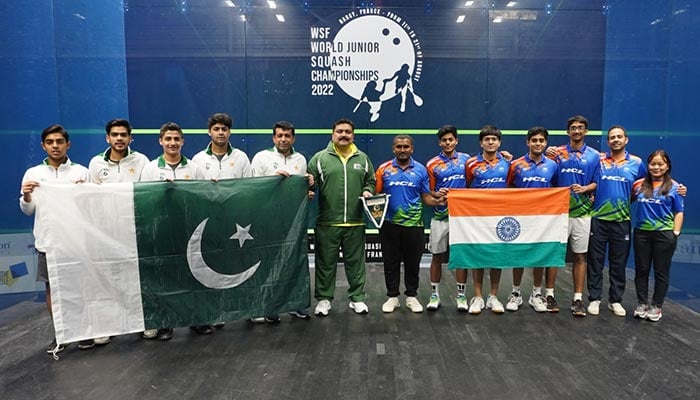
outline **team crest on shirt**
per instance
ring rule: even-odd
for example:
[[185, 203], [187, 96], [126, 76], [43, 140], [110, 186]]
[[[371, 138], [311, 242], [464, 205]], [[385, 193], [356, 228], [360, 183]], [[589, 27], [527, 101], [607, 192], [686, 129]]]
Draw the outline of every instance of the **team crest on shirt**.
[[98, 171], [98, 177], [103, 178], [107, 178], [105, 177], [109, 176], [109, 169], [107, 168], [103, 168]]

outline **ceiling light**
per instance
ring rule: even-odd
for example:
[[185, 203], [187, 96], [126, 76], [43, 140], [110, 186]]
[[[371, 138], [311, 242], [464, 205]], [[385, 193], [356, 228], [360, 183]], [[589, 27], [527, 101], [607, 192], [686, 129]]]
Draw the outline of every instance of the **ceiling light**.
[[225, 0], [224, 2], [226, 6], [231, 7], [235, 7], [235, 5], [233, 1], [229, 0]]
[[515, 1], [509, 1], [506, 5], [506, 7], [513, 7], [518, 3]]
[[497, 17], [493, 19], [493, 22], [496, 23], [501, 23], [503, 21], [502, 17]]
[[465, 19], [465, 15], [459, 15], [456, 21], [458, 23], [462, 23]]
[[276, 3], [274, 2], [276, 1], [268, 0], [267, 2], [270, 9], [276, 9], [277, 7]]
[[465, 5], [466, 7], [470, 7], [470, 6], [474, 5], [475, 1], [469, 0], [471, 1], [466, 1]]
[[276, 14], [276, 19], [280, 22], [285, 22], [285, 20], [284, 16], [280, 14]]

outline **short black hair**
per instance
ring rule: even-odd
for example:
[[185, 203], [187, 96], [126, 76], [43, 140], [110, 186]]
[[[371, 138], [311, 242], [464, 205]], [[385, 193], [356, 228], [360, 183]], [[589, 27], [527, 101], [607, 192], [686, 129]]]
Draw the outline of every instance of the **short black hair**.
[[276, 131], [277, 127], [278, 128], [285, 131], [291, 131], [292, 136], [295, 136], [295, 128], [293, 124], [287, 121], [279, 121], [274, 124], [273, 129], [273, 135], [275, 135]]
[[575, 122], [578, 122], [583, 124], [586, 130], [587, 128], [588, 130], [588, 120], [583, 116], [579, 115], [575, 115], [575, 116], [570, 117], [567, 122], [567, 131], [571, 125]]
[[451, 133], [456, 139], [458, 134], [457, 129], [455, 126], [451, 125], [442, 125], [444, 126], [440, 127], [437, 133], [438, 139], [440, 139], [444, 136]]
[[485, 136], [496, 136], [500, 142], [502, 135], [500, 129], [495, 126], [491, 125], [486, 125], [484, 126], [483, 126], [479, 134], [479, 142], [481, 142]]
[[220, 123], [224, 125], [230, 129], [232, 127], [233, 121], [231, 117], [228, 114], [224, 113], [216, 113], [214, 114], [208, 118], [208, 129], [211, 129], [211, 127], [218, 123]]
[[41, 136], [41, 140], [43, 143], [45, 139], [49, 134], [56, 133], [61, 133], [64, 138], [67, 142], [69, 139], [69, 135], [68, 133], [62, 125], [58, 124], [53, 124], [43, 130]]
[[336, 129], [334, 128], [341, 124], [346, 124], [350, 125], [354, 133], [355, 126], [353, 122], [349, 119], [344, 117], [345, 118], [341, 118], [335, 121], [333, 125], [333, 131]]
[[113, 119], [106, 123], [105, 130], [108, 135], [113, 127], [124, 127], [126, 128], [129, 135], [131, 135], [132, 128], [129, 122], [125, 119]]
[[165, 132], [170, 131], [178, 131], [182, 137], [183, 136], [184, 136], [183, 132], [181, 128], [177, 123], [173, 122], [167, 122], [161, 126], [159, 136], [161, 138], [164, 136]]
[[545, 140], [549, 139], [548, 138], [548, 130], [543, 127], [539, 126], [535, 126], [535, 127], [530, 128], [527, 133], [527, 141], [528, 141], [534, 136], [540, 134], [544, 136]]

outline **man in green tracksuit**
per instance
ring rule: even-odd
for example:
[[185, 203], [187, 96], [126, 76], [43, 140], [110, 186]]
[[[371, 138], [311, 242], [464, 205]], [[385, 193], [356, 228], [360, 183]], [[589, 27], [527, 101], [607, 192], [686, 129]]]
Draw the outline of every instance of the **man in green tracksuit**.
[[331, 141], [325, 149], [315, 154], [309, 162], [308, 172], [313, 175], [319, 194], [319, 211], [315, 231], [315, 298], [319, 301], [314, 312], [317, 316], [328, 316], [334, 295], [337, 264], [341, 247], [343, 252], [345, 272], [349, 283], [349, 307], [359, 314], [367, 314], [368, 308], [364, 301], [366, 295], [364, 289], [366, 277], [365, 262], [365, 229], [364, 216], [360, 196], [369, 197], [375, 192], [375, 184], [374, 169], [368, 156], [357, 148], [354, 143], [354, 123], [347, 119], [340, 119], [334, 123]]

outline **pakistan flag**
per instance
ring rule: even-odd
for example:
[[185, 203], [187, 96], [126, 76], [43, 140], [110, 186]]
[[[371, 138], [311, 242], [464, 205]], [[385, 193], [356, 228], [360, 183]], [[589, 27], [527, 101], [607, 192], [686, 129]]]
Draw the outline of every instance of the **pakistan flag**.
[[190, 326], [278, 313], [308, 308], [310, 300], [306, 226], [308, 209], [307, 184], [303, 177], [293, 176], [288, 178], [271, 177], [208, 181], [145, 182], [141, 183], [58, 185], [43, 184], [37, 191], [37, 224], [42, 224], [47, 233], [47, 255], [57, 341], [63, 343], [89, 338], [135, 332], [151, 328]]

